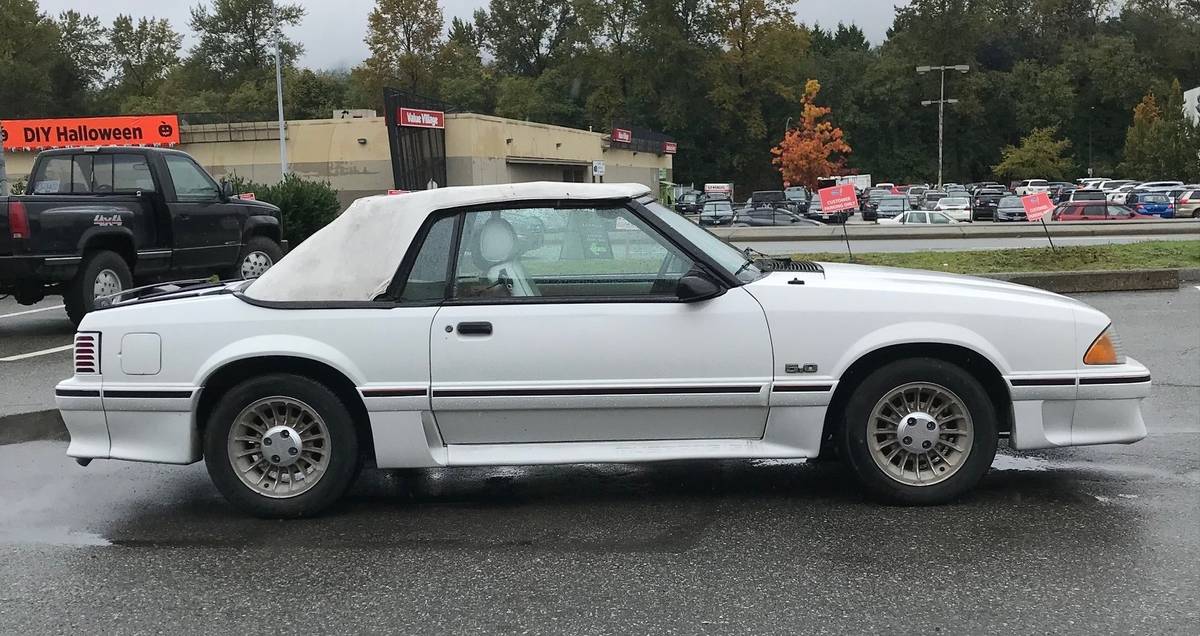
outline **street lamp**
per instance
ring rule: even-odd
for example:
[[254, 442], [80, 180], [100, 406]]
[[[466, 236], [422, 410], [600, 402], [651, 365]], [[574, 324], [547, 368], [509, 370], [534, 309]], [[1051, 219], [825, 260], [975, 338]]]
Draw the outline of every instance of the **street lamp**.
[[786, 121], [785, 124], [784, 136], [785, 138], [787, 133], [790, 129], [790, 122], [792, 118], [789, 116]]
[[939, 71], [941, 75], [939, 100], [925, 100], [920, 103], [925, 106], [937, 103], [938, 107], [938, 188], [942, 188], [943, 176], [943, 151], [944, 105], [959, 103], [956, 99], [946, 99], [944, 95], [945, 91], [945, 72], [950, 69], [964, 74], [969, 71], [969, 65], [936, 66], [924, 65], [915, 67], [918, 74], [923, 74], [933, 71]]
[[289, 171], [287, 155], [283, 98], [281, 49], [282, 43], [282, 33], [278, 15], [278, 7], [272, 3], [276, 39], [275, 56], [275, 68], [277, 95], [278, 123], [280, 148], [281, 174], [281, 179], [286, 176]]
[[1088, 178], [1093, 177], [1093, 141], [1093, 123], [1095, 107], [1089, 107], [1088, 128]]

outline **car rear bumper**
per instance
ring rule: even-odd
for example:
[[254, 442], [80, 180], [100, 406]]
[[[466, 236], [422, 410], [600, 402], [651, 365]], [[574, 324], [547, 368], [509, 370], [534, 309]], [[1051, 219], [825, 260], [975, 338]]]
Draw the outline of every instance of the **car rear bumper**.
[[193, 421], [194, 403], [199, 393], [193, 389], [173, 387], [102, 388], [100, 381], [86, 382], [73, 378], [59, 383], [55, 389], [55, 400], [69, 433], [68, 456], [83, 459], [112, 459], [177, 464], [190, 464], [202, 458], [199, 435]]
[[1147, 431], [1140, 409], [1142, 400], [1151, 393], [1150, 371], [1131, 358], [1125, 365], [1086, 375], [1030, 378], [1024, 377], [1009, 377], [1012, 388], [1014, 424], [1011, 434], [1011, 446], [1020, 450], [1114, 443], [1134, 443], [1146, 437]]

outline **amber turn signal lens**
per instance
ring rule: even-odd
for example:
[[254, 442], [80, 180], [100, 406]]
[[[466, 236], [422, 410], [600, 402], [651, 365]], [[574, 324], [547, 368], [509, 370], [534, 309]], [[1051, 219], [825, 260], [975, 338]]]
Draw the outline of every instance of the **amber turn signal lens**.
[[1084, 363], [1090, 365], [1107, 365], [1120, 364], [1121, 362], [1117, 348], [1107, 328], [1093, 343], [1089, 348], [1084, 357]]

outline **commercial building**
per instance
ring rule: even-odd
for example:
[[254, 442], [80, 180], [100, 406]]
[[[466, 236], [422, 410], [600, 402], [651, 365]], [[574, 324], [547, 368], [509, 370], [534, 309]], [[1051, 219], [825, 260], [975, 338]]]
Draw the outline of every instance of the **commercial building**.
[[[638, 140], [634, 131], [619, 129], [610, 134], [469, 113], [419, 112], [437, 113], [412, 122], [425, 125], [407, 127], [397, 111], [396, 117], [377, 116], [371, 111], [342, 111], [325, 120], [296, 120], [286, 122], [286, 145], [290, 171], [301, 176], [328, 180], [337, 189], [343, 206], [357, 198], [398, 189], [535, 181], [577, 181], [638, 182], [656, 191], [662, 181], [671, 181], [674, 143], [660, 139]], [[146, 129], [178, 128], [174, 136], [151, 138], [190, 153], [217, 178], [235, 175], [259, 183], [274, 183], [281, 177], [278, 122], [226, 122], [192, 115], [144, 116]], [[28, 176], [38, 149], [80, 143], [22, 142], [18, 129], [36, 129], [27, 122], [6, 122], [9, 177], [13, 180]], [[414, 132], [430, 136], [416, 160], [433, 166], [430, 172], [412, 172], [414, 149], [405, 135]], [[73, 131], [97, 120], [87, 118], [52, 122]], [[104, 121], [129, 138], [129, 123], [106, 117]], [[426, 146], [436, 149], [432, 157]]]

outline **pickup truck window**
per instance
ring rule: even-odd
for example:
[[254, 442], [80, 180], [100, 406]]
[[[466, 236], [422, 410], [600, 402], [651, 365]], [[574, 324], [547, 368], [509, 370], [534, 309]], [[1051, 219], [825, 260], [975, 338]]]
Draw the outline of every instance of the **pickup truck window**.
[[49, 157], [42, 161], [33, 177], [31, 187], [33, 194], [68, 194], [74, 192], [86, 192], [90, 191], [87, 179], [78, 165], [73, 159], [73, 155], [59, 155]]
[[101, 154], [81, 153], [69, 155], [65, 154], [50, 156], [39, 162], [31, 184], [33, 194], [69, 194], [154, 192], [156, 187], [145, 157], [134, 154]]
[[219, 188], [211, 178], [189, 158], [185, 156], [168, 154], [164, 158], [172, 180], [174, 184], [177, 200], [183, 202], [213, 201], [219, 198]]

